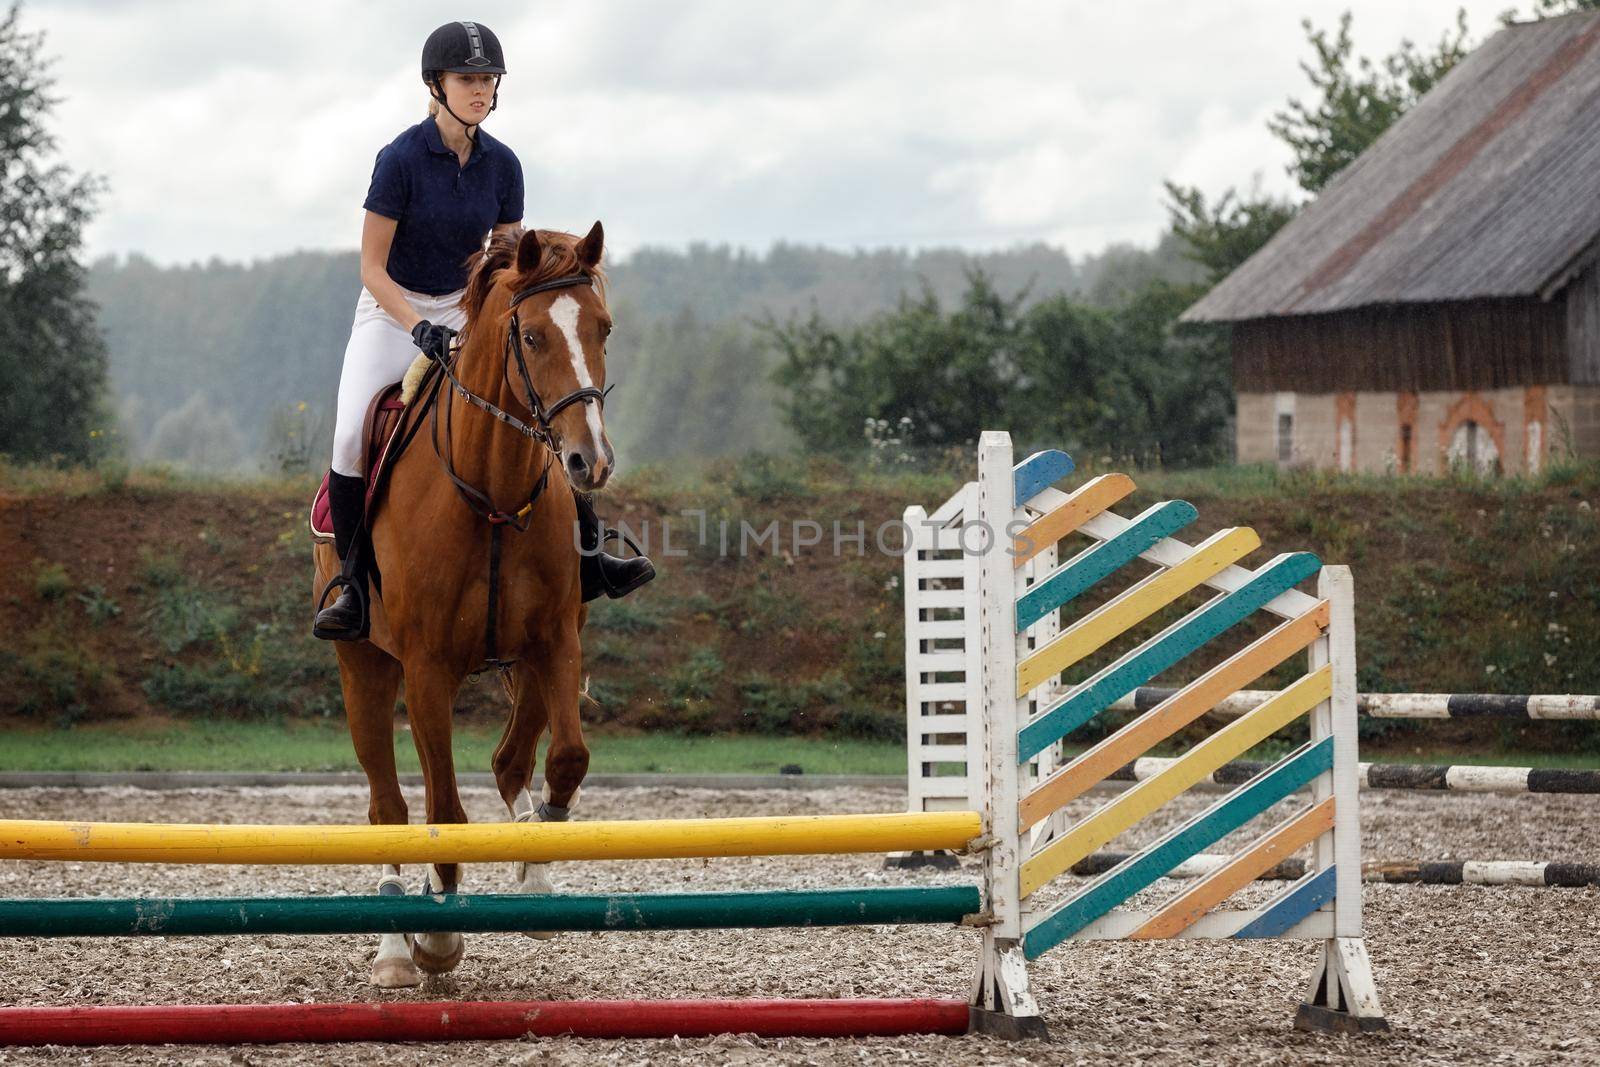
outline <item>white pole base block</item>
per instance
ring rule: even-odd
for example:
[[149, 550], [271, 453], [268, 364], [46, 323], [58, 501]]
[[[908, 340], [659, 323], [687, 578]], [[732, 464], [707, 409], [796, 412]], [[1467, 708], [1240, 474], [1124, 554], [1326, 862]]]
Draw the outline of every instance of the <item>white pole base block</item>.
[[1376, 990], [1369, 957], [1361, 938], [1330, 938], [1325, 941], [1321, 958], [1313, 978], [1309, 1000], [1299, 1006], [1294, 1025], [1299, 1030], [1352, 1035], [1388, 1031], [1390, 1027], [1382, 1012]]

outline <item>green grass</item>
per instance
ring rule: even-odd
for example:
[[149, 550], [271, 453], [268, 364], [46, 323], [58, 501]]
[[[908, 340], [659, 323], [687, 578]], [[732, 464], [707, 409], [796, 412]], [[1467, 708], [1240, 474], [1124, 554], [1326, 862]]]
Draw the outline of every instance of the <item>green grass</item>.
[[[157, 726], [79, 725], [69, 730], [8, 728], [0, 745], [0, 771], [359, 771], [342, 722], [300, 723], [210, 722]], [[904, 747], [896, 742], [747, 735], [635, 734], [592, 732], [587, 737], [592, 753], [592, 773], [772, 774], [791, 763], [810, 774], [905, 774]], [[1426, 752], [1377, 756], [1380, 762], [1451, 763], [1567, 768], [1594, 767], [1592, 756], [1511, 751], [1490, 755], [1440, 749]], [[487, 771], [498, 730], [458, 725], [455, 737], [456, 766], [463, 772]], [[397, 762], [404, 773], [420, 770], [408, 732], [397, 733]], [[1270, 759], [1276, 752], [1253, 750], [1247, 758]]]
[[[69, 731], [7, 729], [0, 745], [0, 771], [359, 771], [343, 723], [296, 723], [198, 722], [156, 728], [82, 724]], [[587, 738], [592, 752], [591, 773], [777, 773], [784, 765], [797, 764], [808, 774], [905, 774], [904, 748], [898, 743], [741, 735], [702, 736], [590, 733]], [[456, 764], [461, 772], [487, 771], [498, 730], [458, 726], [455, 737]], [[417, 772], [420, 767], [408, 732], [397, 734], [396, 755], [402, 772]]]

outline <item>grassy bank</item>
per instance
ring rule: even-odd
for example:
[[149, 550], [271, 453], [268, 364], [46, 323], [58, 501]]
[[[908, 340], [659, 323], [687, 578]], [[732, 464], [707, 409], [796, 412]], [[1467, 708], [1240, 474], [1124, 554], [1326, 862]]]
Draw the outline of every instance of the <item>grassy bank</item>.
[[[899, 557], [876, 551], [874, 532], [912, 503], [936, 506], [970, 474], [970, 455], [915, 470], [882, 470], [863, 463], [754, 456], [738, 462], [638, 471], [603, 499], [602, 513], [638, 533], [648, 524], [660, 577], [626, 601], [596, 603], [583, 639], [593, 704], [583, 710], [590, 728], [613, 735], [682, 739], [742, 737], [786, 751], [799, 739], [840, 749], [893, 749], [903, 737], [903, 621]], [[342, 719], [332, 650], [309, 636], [310, 567], [305, 518], [310, 482], [191, 480], [156, 471], [53, 471], [0, 466], [0, 729], [90, 731], [150, 720], [227, 733], [230, 724], [263, 724], [286, 735]], [[1539, 480], [1405, 479], [1249, 468], [1137, 474], [1140, 490], [1118, 507], [1130, 515], [1161, 499], [1187, 498], [1202, 517], [1181, 535], [1192, 544], [1227, 526], [1252, 525], [1264, 546], [1244, 562], [1254, 567], [1282, 550], [1305, 549], [1353, 568], [1356, 581], [1359, 685], [1365, 692], [1600, 692], [1600, 466], [1554, 466]], [[1366, 750], [1383, 758], [1425, 760], [1424, 752], [1478, 753], [1492, 763], [1529, 751], [1600, 758], [1600, 724], [1483, 722], [1363, 723]], [[492, 678], [469, 681], [456, 702], [463, 722], [498, 723], [504, 699]], [[794, 522], [866, 530], [865, 545], [796, 547]], [[719, 552], [716, 531], [726, 521], [735, 547], [742, 527], [780, 526], [782, 543]], [[1145, 572], [1136, 565], [1073, 602], [1075, 619]], [[1126, 638], [1140, 641], [1204, 599], [1193, 593]], [[1130, 646], [1117, 643], [1078, 664], [1066, 681], [1078, 681]], [[1218, 658], [1261, 632], [1243, 625], [1205, 653]], [[294, 756], [286, 765], [319, 766], [347, 758], [343, 750]], [[1153, 681], [1172, 685], [1216, 661], [1210, 658]], [[1287, 682], [1295, 668], [1286, 667], [1259, 685]], [[182, 757], [209, 766], [203, 744]], [[671, 523], [671, 550], [661, 540], [662, 523]]]

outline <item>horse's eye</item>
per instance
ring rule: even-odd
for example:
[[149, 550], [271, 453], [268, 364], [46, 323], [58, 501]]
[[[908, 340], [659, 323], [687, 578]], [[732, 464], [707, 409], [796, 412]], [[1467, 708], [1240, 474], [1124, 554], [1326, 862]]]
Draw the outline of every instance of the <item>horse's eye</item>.
[[537, 336], [530, 332], [524, 332], [522, 338], [525, 345], [529, 347], [537, 347]]

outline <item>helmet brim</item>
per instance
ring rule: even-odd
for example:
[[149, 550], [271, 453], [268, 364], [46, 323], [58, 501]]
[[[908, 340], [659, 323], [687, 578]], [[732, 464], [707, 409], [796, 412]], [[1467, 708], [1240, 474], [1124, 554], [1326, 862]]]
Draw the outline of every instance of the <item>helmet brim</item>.
[[439, 68], [435, 73], [448, 72], [466, 74], [488, 74], [503, 75], [507, 73], [503, 66], [494, 65], [462, 66]]

